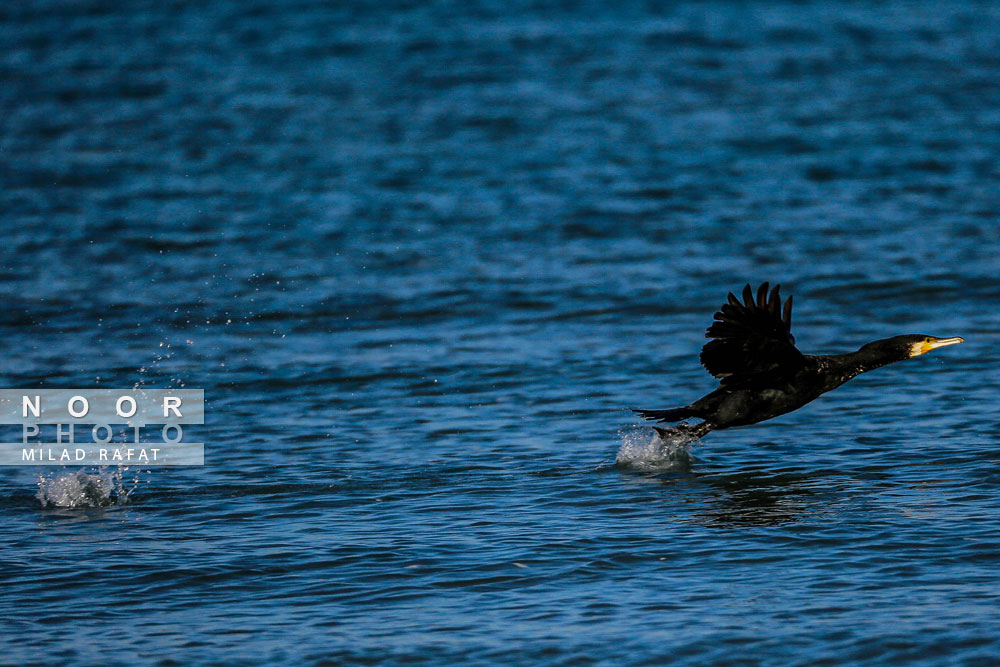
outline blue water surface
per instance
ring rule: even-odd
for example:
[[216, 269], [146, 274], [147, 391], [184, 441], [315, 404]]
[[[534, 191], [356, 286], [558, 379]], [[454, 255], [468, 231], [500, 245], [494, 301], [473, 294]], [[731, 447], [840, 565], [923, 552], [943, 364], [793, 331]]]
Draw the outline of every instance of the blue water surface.
[[[397, 663], [799, 665], [889, 664], [992, 665], [1000, 654], [1000, 429], [997, 418], [1000, 281], [1000, 8], [973, 2], [536, 3], [532, 2], [116, 2], [56, 0], [8, 3], [0, 10], [0, 387], [190, 387], [207, 392], [206, 466], [149, 470], [0, 468], [0, 663], [64, 665]], [[796, 412], [754, 427], [713, 433], [688, 449], [665, 451], [626, 408], [683, 405], [715, 387], [696, 359], [707, 324], [728, 291], [765, 279], [796, 295], [794, 332], [805, 353], [839, 353], [899, 332], [966, 337], [967, 343], [870, 373]]]

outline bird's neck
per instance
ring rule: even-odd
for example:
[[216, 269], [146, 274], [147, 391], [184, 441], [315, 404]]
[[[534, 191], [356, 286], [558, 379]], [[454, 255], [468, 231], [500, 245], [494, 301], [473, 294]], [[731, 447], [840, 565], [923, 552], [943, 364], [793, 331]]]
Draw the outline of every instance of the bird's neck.
[[834, 388], [862, 373], [873, 370], [897, 361], [897, 359], [875, 356], [864, 350], [859, 350], [854, 352], [837, 355], [826, 356], [829, 370], [828, 376], [833, 384], [830, 389]]

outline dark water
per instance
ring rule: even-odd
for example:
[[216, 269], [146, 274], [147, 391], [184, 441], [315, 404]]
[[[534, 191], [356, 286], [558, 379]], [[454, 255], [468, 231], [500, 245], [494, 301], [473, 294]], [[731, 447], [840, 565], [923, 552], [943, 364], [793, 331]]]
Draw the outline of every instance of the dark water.
[[[206, 467], [142, 471], [128, 502], [95, 509], [103, 494], [77, 486], [71, 470], [0, 470], [0, 662], [70, 664], [307, 663], [349, 661], [760, 664], [993, 664], [1000, 649], [1000, 432], [996, 412], [1000, 285], [1000, 12], [976, 3], [704, 3], [546, 8], [530, 3], [147, 3], [8, 3], [0, 12], [0, 326], [4, 348], [0, 385], [10, 387], [204, 387], [208, 402]], [[714, 387], [696, 359], [705, 326], [726, 292], [748, 281], [777, 280], [797, 296], [795, 334], [805, 352], [838, 352], [897, 332], [965, 336], [968, 343], [875, 372], [772, 424], [711, 434], [686, 457], [642, 453], [650, 438], [625, 407], [670, 407]]]

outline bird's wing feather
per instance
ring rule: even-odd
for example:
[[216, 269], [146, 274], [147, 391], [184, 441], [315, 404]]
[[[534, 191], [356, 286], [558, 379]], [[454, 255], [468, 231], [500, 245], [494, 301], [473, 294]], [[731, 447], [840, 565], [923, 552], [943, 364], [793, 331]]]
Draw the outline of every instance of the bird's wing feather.
[[701, 349], [701, 362], [713, 376], [722, 378], [722, 386], [736, 386], [751, 382], [777, 380], [802, 368], [805, 358], [795, 346], [795, 340], [790, 331], [792, 298], [788, 296], [783, 309], [778, 284], [769, 292], [769, 285], [765, 282], [758, 289], [756, 299], [749, 284], [744, 288], [742, 303], [732, 292], [728, 296], [728, 300], [714, 316], [714, 321], [705, 334], [711, 340]]

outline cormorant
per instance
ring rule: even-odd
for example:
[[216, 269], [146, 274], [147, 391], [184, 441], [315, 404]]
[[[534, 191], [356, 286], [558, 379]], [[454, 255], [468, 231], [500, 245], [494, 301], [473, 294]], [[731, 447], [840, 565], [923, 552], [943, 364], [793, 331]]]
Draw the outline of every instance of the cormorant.
[[788, 297], [783, 307], [777, 284], [770, 292], [767, 281], [758, 287], [756, 300], [748, 283], [743, 290], [743, 303], [731, 292], [705, 334], [711, 340], [704, 345], [699, 359], [711, 375], [721, 379], [719, 388], [687, 406], [662, 410], [633, 410], [648, 420], [671, 422], [693, 417], [704, 419], [703, 423], [693, 426], [682, 423], [675, 429], [655, 428], [662, 437], [672, 431], [700, 437], [709, 431], [757, 423], [797, 409], [864, 372], [925, 353], [936, 348], [964, 342], [962, 337], [938, 338], [925, 335], [901, 335], [868, 343], [855, 352], [836, 355], [804, 355], [796, 347], [791, 331], [792, 296]]

